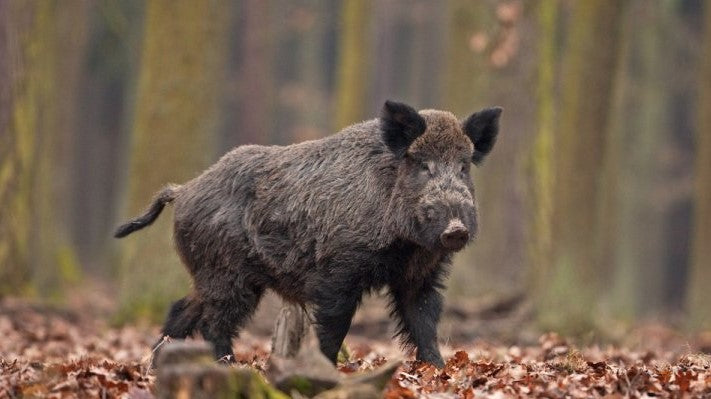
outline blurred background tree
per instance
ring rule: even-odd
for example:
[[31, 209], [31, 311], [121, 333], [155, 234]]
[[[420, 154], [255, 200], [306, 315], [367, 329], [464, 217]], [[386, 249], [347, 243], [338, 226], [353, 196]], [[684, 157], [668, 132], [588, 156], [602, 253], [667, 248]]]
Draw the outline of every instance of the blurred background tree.
[[546, 283], [538, 287], [541, 300], [538, 312], [539, 320], [545, 328], [586, 331], [592, 327], [594, 315], [592, 311], [603, 289], [603, 279], [608, 269], [602, 251], [608, 236], [601, 231], [608, 215], [601, 211], [602, 196], [611, 186], [603, 190], [603, 166], [607, 147], [611, 96], [619, 51], [619, 40], [601, 40], [600, 31], [615, 38], [619, 35], [624, 3], [614, 0], [603, 0], [594, 2], [572, 2], [567, 26], [569, 31], [563, 51], [561, 71], [561, 90], [558, 108], [559, 119], [554, 133], [556, 146], [553, 155], [554, 182], [552, 191], [553, 211], [551, 215], [553, 248], [549, 273], [545, 278]]
[[0, 293], [33, 293], [56, 300], [65, 284], [76, 283], [79, 277], [79, 268], [71, 238], [71, 225], [72, 173], [70, 165], [74, 157], [74, 140], [78, 117], [76, 96], [86, 44], [88, 2], [79, 1], [63, 7], [55, 1], [44, 0], [30, 3], [13, 1], [2, 4], [3, 34], [2, 39], [3, 77], [1, 85], [3, 89], [2, 146], [3, 155], [0, 168], [0, 197], [3, 205], [0, 226], [0, 272], [3, 278]]
[[369, 0], [344, 0], [341, 24], [342, 28], [339, 43], [339, 55], [336, 73], [336, 99], [334, 112], [336, 129], [341, 129], [353, 123], [353, 121], [366, 119], [366, 104], [368, 92], [368, 83], [370, 64], [368, 55], [372, 38], [370, 26], [370, 12], [371, 5]]
[[0, 3], [0, 294], [66, 301], [77, 289], [104, 284], [121, 320], [160, 319], [168, 303], [183, 295], [189, 283], [171, 244], [171, 218], [166, 214], [147, 230], [116, 244], [110, 235], [117, 222], [141, 212], [164, 183], [188, 181], [233, 146], [244, 144], [285, 144], [324, 137], [349, 124], [376, 116], [385, 99], [399, 99], [420, 108], [448, 109], [462, 118], [483, 107], [503, 105], [502, 136], [493, 154], [474, 176], [481, 212], [481, 233], [475, 244], [456, 257], [448, 293], [451, 304], [519, 296], [532, 308], [531, 318], [539, 328], [578, 333], [610, 333], [648, 319], [699, 329], [710, 328], [709, 303], [711, 216], [709, 129], [711, 7], [699, 0], [574, 2], [562, 0], [407, 1], [246, 0], [233, 2], [80, 0], [64, 4], [55, 0], [7, 1]]
[[[128, 215], [138, 214], [148, 205], [153, 194], [169, 182], [180, 182], [190, 179], [216, 159], [219, 102], [223, 80], [230, 10], [228, 1], [211, 1], [203, 7], [195, 7], [192, 1], [151, 1], [146, 11], [144, 31], [128, 166], [127, 187]], [[174, 267], [181, 262], [173, 249], [170, 217], [158, 220], [155, 227], [138, 239], [126, 240], [119, 272], [121, 312], [129, 317], [138, 316], [159, 319], [167, 305], [189, 287], [185, 271]]]
[[37, 64], [29, 52], [29, 44], [35, 23], [32, 6], [18, 1], [0, 3], [0, 15], [3, 27], [9, 27], [13, 22], [13, 29], [4, 28], [0, 34], [0, 72], [3, 78], [0, 82], [0, 143], [0, 198], [2, 205], [0, 212], [0, 282], [1, 295], [25, 293], [31, 279], [30, 266], [30, 225], [33, 214], [31, 210], [32, 182], [35, 154], [34, 148], [37, 135], [35, 124], [39, 116], [34, 112], [38, 88], [30, 85], [28, 74], [33, 72], [27, 64]]
[[695, 144], [696, 152], [695, 171], [694, 209], [692, 225], [693, 234], [692, 239], [690, 283], [688, 306], [692, 328], [700, 329], [711, 329], [711, 292], [708, 285], [711, 279], [711, 227], [711, 113], [707, 111], [711, 108], [711, 7], [707, 6], [704, 15], [705, 28], [703, 48], [701, 58], [701, 71], [699, 85], [698, 127]]

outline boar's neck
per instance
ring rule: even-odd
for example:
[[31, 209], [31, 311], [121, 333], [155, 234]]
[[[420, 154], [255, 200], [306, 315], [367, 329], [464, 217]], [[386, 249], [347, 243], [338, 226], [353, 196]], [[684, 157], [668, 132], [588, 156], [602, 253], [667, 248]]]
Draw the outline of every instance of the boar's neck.
[[448, 274], [451, 257], [451, 253], [440, 251], [433, 251], [407, 240], [397, 239], [380, 253], [381, 258], [384, 265], [388, 270], [388, 283], [391, 285], [395, 284], [399, 285], [406, 284], [412, 286], [417, 286], [427, 281], [433, 281], [433, 279], [439, 282]]

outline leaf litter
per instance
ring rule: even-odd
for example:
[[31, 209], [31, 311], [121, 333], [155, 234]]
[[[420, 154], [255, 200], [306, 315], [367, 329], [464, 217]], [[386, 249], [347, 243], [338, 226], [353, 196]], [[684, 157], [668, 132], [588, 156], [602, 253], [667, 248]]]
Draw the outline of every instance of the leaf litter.
[[[682, 398], [711, 397], [711, 356], [685, 348], [659, 348], [655, 350], [631, 350], [623, 347], [597, 346], [577, 347], [555, 333], [541, 335], [539, 342], [525, 346], [510, 346], [482, 340], [445, 348], [446, 366], [440, 370], [428, 364], [414, 360], [406, 360], [391, 380], [382, 395], [387, 398], [506, 398], [510, 397], [629, 398], [665, 397]], [[18, 303], [2, 302], [0, 309], [0, 398], [154, 398], [155, 376], [148, 370], [151, 354], [150, 348], [158, 335], [158, 328], [131, 326], [112, 328], [94, 318], [84, 318]], [[400, 352], [398, 346], [388, 341], [349, 336], [350, 358], [339, 365], [339, 371], [346, 374], [375, 369]], [[269, 354], [269, 337], [259, 337], [245, 333], [235, 343], [235, 358], [238, 364], [250, 366], [264, 372]]]

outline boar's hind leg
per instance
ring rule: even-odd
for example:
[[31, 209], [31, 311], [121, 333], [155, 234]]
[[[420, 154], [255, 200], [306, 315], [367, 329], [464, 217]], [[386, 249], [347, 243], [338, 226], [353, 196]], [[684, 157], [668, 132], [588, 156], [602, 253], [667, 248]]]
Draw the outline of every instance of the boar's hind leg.
[[191, 335], [195, 330], [201, 315], [200, 305], [189, 297], [185, 297], [175, 302], [174, 302], [169, 311], [166, 321], [162, 330], [162, 337], [153, 345], [153, 359], [151, 367], [155, 367], [155, 362], [160, 348], [164, 342], [165, 337], [176, 339], [183, 339]]
[[[213, 344], [216, 358], [230, 362], [234, 362], [234, 354], [232, 350], [232, 338], [237, 336], [239, 329], [243, 328], [246, 323], [253, 314], [264, 292], [264, 288], [245, 284], [234, 288], [228, 293], [222, 292], [218, 289], [209, 292], [210, 298], [203, 298], [203, 311], [199, 329], [205, 340], [209, 341]], [[230, 297], [222, 297], [226, 294]]]
[[321, 292], [315, 300], [316, 308], [314, 315], [321, 352], [333, 363], [336, 363], [338, 353], [350, 327], [352, 318], [360, 301], [361, 294], [348, 294], [329, 286], [329, 292]]
[[413, 346], [417, 348], [416, 358], [441, 368], [445, 366], [437, 345], [437, 326], [442, 309], [442, 296], [434, 286], [427, 285], [417, 292], [409, 292], [403, 287], [392, 289], [391, 293], [393, 300], [394, 313], [400, 321], [398, 333], [406, 346]]
[[162, 331], [163, 336], [169, 336], [170, 338], [183, 339], [192, 334], [196, 328], [196, 325], [200, 318], [201, 314], [200, 305], [189, 297], [185, 297], [173, 303], [169, 312]]

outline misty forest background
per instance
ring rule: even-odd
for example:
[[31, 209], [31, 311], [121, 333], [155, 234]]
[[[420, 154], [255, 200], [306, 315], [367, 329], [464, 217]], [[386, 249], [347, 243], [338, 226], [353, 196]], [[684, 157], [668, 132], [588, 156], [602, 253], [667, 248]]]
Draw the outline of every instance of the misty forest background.
[[447, 109], [462, 117], [489, 105], [504, 106], [500, 139], [494, 151], [474, 177], [482, 217], [479, 241], [456, 256], [448, 291], [448, 304], [471, 303], [489, 298], [523, 298], [537, 328], [573, 334], [610, 334], [650, 320], [693, 331], [711, 330], [711, 3], [699, 0], [629, 1], [405, 0], [245, 0], [241, 1], [107, 0], [0, 0], [0, 297], [24, 297], [69, 307], [76, 295], [94, 290], [115, 305], [106, 316], [120, 322], [160, 321], [168, 304], [188, 292], [190, 282], [173, 249], [170, 210], [151, 227], [119, 242], [111, 237], [117, 223], [140, 213], [161, 186], [191, 179], [234, 146], [248, 143], [281, 145], [328, 136], [349, 124], [376, 117], [385, 99], [404, 101], [418, 108]]

